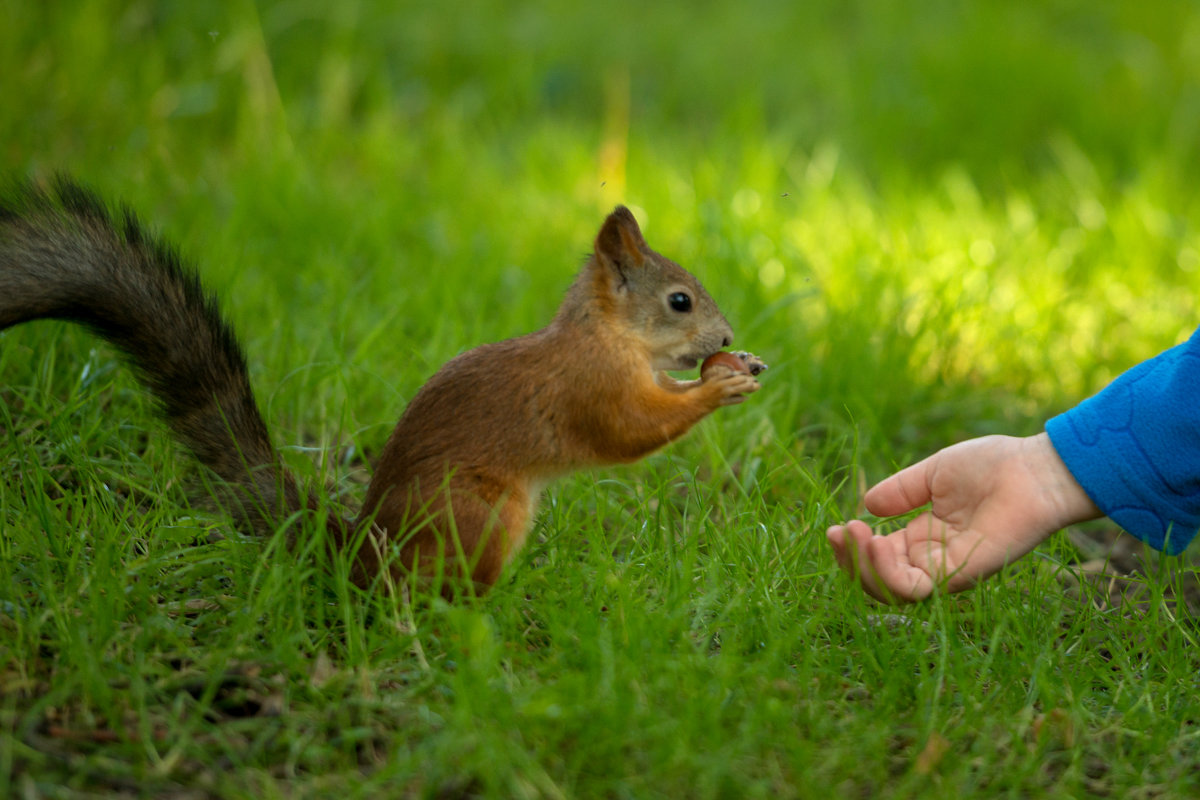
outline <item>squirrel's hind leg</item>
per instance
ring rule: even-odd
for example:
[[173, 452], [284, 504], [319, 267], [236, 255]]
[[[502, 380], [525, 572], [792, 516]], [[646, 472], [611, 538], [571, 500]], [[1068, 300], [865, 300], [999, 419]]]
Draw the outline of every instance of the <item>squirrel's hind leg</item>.
[[[522, 546], [530, 526], [533, 510], [531, 496], [513, 482], [476, 475], [465, 481], [455, 480], [451, 490], [451, 524], [456, 536], [454, 552], [446, 551], [447, 558], [464, 559], [470, 575], [478, 590], [485, 590], [497, 581], [504, 566]], [[458, 564], [453, 573], [462, 574]]]

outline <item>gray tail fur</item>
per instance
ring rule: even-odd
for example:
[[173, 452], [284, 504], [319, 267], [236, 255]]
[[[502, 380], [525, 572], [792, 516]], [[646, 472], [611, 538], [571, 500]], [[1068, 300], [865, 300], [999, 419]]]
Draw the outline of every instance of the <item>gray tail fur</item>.
[[261, 532], [289, 514], [312, 504], [302, 499], [294, 478], [284, 470], [256, 404], [241, 347], [210, 294], [172, 248], [146, 232], [128, 207], [111, 211], [97, 196], [69, 179], [59, 177], [47, 189], [24, 183], [0, 194], [0, 330], [33, 319], [51, 318], [83, 324], [121, 350], [158, 401], [171, 430], [233, 493], [232, 509], [242, 524]]

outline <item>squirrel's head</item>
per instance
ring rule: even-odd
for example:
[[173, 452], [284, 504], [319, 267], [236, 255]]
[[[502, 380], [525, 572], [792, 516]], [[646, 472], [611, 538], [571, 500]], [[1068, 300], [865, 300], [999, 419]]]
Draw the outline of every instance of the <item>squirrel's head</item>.
[[597, 235], [593, 257], [588, 266], [593, 291], [603, 313], [636, 340], [644, 344], [654, 370], [689, 370], [709, 355], [731, 345], [734, 331], [711, 297], [695, 277], [676, 263], [654, 251], [648, 246], [632, 213], [625, 206], [618, 206], [608, 217]]

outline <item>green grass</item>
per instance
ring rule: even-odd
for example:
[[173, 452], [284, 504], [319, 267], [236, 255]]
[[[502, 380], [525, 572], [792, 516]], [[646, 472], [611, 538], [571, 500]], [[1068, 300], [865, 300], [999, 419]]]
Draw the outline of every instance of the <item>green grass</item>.
[[0, 167], [9, 174], [44, 176], [63, 169], [135, 207], [197, 263], [244, 339], [262, 408], [294, 467], [352, 504], [397, 415], [425, 378], [457, 351], [544, 325], [612, 205], [633, 205], [651, 244], [699, 275], [735, 326], [739, 343], [772, 363], [761, 392], [640, 465], [566, 478], [551, 488], [529, 546], [490, 595], [452, 608], [436, 601], [405, 609], [355, 591], [319, 548], [292, 555], [277, 541], [239, 539], [206, 501], [197, 471], [155, 419], [152, 405], [108, 347], [69, 325], [36, 323], [0, 334], [0, 795], [637, 797], [1190, 796], [1200, 792], [1196, 628], [1172, 600], [1186, 573], [1152, 568], [1143, 602], [1115, 607], [1067, 575], [1077, 555], [1063, 536], [985, 587], [888, 616], [840, 577], [824, 542], [824, 527], [856, 513], [862, 488], [934, 448], [982, 432], [1023, 433], [1192, 331], [1200, 282], [1200, 17], [1189, 3], [879, 3], [531, 4], [272, 4], [34, 3], [0, 0]]

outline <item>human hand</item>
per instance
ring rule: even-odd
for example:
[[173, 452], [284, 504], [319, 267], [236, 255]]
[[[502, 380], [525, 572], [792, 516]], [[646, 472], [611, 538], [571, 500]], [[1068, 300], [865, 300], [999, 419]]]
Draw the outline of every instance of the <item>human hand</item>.
[[877, 536], [865, 522], [855, 520], [828, 528], [827, 536], [841, 569], [857, 579], [870, 595], [885, 602], [913, 602], [928, 597], [937, 585], [949, 592], [964, 590], [1023, 556], [1063, 526], [1103, 516], [1064, 465], [1045, 432], [1028, 438], [989, 436], [958, 443], [896, 473], [870, 489], [863, 500], [869, 512], [883, 517], [904, 514], [930, 502], [932, 506], [895, 533]]

